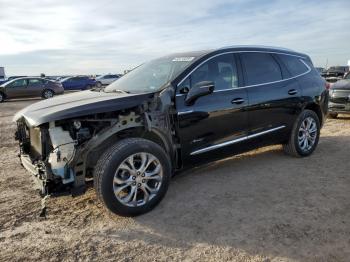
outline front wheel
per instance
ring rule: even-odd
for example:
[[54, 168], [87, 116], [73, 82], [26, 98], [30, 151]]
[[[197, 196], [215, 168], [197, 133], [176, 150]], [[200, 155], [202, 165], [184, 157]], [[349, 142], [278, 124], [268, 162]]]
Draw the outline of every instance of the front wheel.
[[162, 147], [151, 141], [139, 138], [129, 138], [120, 141], [108, 149], [100, 158], [97, 163], [94, 173], [94, 184], [98, 197], [109, 210], [116, 214], [123, 216], [137, 216], [152, 210], [163, 198], [167, 190], [170, 181], [171, 173], [171, 165], [168, 157]]
[[96, 84], [97, 89], [98, 88], [101, 88], [102, 87], [102, 83], [98, 81]]
[[317, 115], [314, 111], [308, 110], [304, 110], [299, 116], [294, 125], [288, 141], [288, 143], [284, 144], [283, 147], [284, 151], [288, 154], [297, 157], [303, 157], [311, 155], [317, 146], [319, 140], [320, 132], [320, 124], [319, 119]]

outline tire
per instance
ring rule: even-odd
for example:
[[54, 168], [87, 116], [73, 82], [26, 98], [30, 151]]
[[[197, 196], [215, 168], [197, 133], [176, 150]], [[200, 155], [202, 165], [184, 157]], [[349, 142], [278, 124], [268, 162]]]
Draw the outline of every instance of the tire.
[[96, 87], [101, 88], [102, 87], [102, 83], [98, 81], [97, 83], [96, 81]]
[[[167, 191], [171, 176], [171, 164], [169, 158], [161, 146], [151, 141], [139, 138], [128, 138], [120, 141], [106, 150], [98, 160], [94, 173], [94, 186], [98, 197], [108, 210], [120, 216], [135, 216], [143, 214], [153, 209], [162, 199]], [[138, 166], [137, 160], [142, 163], [142, 155], [147, 161], [147, 167], [145, 172], [133, 172], [138, 169], [142, 171], [142, 166]], [[144, 190], [150, 193], [148, 199]], [[137, 168], [131, 168], [130, 162]], [[157, 175], [149, 176], [152, 172]], [[152, 156], [156, 158], [148, 163], [148, 161], [153, 159]], [[136, 191], [136, 201], [130, 200], [135, 198]], [[132, 161], [127, 161], [132, 157]], [[159, 169], [159, 173], [154, 173]], [[154, 191], [149, 190], [151, 187]]]
[[338, 115], [338, 113], [329, 113], [329, 117], [333, 119], [336, 119]]
[[1, 91], [0, 93], [0, 103], [4, 102], [5, 98], [5, 96]]
[[48, 89], [47, 89], [43, 91], [42, 96], [44, 99], [48, 99], [53, 97], [54, 96], [54, 92], [52, 90]]
[[84, 90], [88, 90], [92, 88], [92, 86], [91, 85], [87, 85]]
[[[319, 140], [320, 132], [320, 124], [319, 119], [317, 115], [314, 111], [308, 110], [304, 110], [299, 116], [293, 126], [293, 128], [289, 138], [288, 143], [283, 144], [283, 148], [286, 153], [292, 156], [297, 157], [305, 157], [311, 155], [317, 146]], [[314, 123], [307, 127], [308, 123]], [[305, 130], [309, 130], [307, 134]], [[307, 144], [305, 141], [306, 138]]]

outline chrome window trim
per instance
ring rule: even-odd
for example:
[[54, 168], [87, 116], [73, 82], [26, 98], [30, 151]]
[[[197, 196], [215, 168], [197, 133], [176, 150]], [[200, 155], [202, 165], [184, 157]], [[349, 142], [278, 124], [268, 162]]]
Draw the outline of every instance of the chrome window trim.
[[190, 110], [186, 111], [182, 111], [177, 113], [178, 115], [182, 115], [192, 113], [193, 111], [194, 110]]
[[233, 144], [247, 140], [263, 135], [269, 133], [282, 129], [286, 127], [287, 126], [283, 125], [271, 129], [260, 132], [250, 135], [249, 135], [232, 140], [228, 141], [218, 144], [207, 147], [200, 149], [194, 151], [189, 154], [191, 155], [195, 155], [207, 152], [213, 150], [229, 145]]
[[[203, 61], [188, 73], [177, 85], [178, 88], [192, 73], [202, 65], [208, 61], [218, 56], [225, 55], [225, 54], [242, 53], [263, 53], [274, 54], [287, 55], [291, 56], [298, 57], [301, 62], [306, 66], [307, 70], [307, 71], [301, 74], [291, 77], [280, 80], [269, 82], [258, 84], [231, 88], [219, 90], [214, 90], [214, 93], [219, 92], [228, 91], [238, 89], [242, 89], [246, 88], [259, 86], [277, 83], [297, 78], [307, 74], [313, 70], [301, 59], [306, 59], [306, 57], [290, 54], [278, 52], [270, 51], [229, 51], [231, 52], [226, 52], [212, 56]], [[176, 94], [176, 96], [182, 96], [186, 94], [184, 94]]]

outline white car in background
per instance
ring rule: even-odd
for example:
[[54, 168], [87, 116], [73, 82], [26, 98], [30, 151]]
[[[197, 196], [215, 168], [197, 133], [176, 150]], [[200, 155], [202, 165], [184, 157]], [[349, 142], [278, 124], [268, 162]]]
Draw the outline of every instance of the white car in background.
[[119, 74], [105, 74], [107, 75], [102, 75], [98, 77], [96, 77], [96, 86], [99, 87], [103, 86], [104, 85], [108, 85], [115, 81], [116, 80], [122, 76]]

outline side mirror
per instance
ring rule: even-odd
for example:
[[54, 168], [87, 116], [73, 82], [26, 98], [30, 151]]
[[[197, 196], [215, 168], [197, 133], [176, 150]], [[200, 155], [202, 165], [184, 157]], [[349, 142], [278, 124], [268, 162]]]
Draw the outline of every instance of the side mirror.
[[214, 82], [210, 81], [203, 81], [198, 83], [190, 89], [186, 96], [185, 103], [186, 105], [190, 105], [194, 103], [195, 100], [202, 96], [204, 96], [213, 93], [215, 86]]

